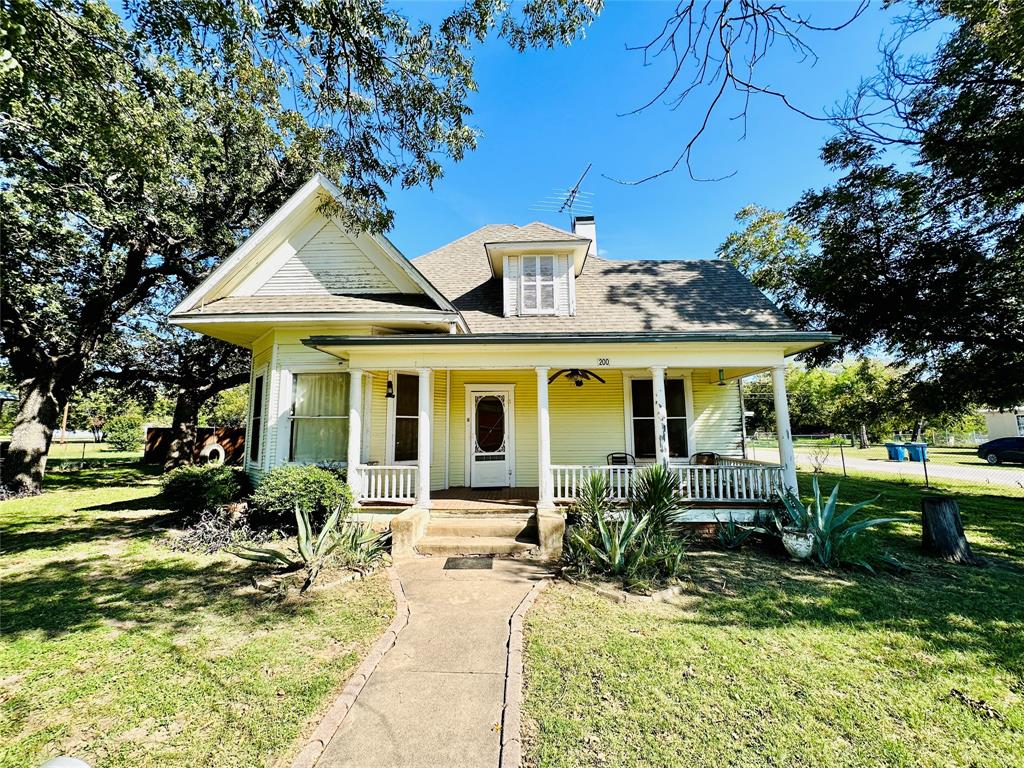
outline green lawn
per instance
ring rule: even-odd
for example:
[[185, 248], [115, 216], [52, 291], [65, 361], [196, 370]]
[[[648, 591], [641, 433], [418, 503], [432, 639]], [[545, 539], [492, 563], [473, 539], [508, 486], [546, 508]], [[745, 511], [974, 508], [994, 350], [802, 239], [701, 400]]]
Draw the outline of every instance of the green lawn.
[[918, 555], [920, 488], [878, 480], [851, 479], [843, 483], [842, 499], [853, 501], [884, 493], [871, 511], [905, 519], [878, 538], [915, 569], [898, 577], [852, 572], [821, 572], [754, 549], [735, 554], [696, 549], [689, 558], [691, 589], [678, 605], [617, 604], [563, 582], [547, 591], [528, 615], [526, 707], [529, 761], [536, 766], [1014, 766], [1024, 765], [1024, 501], [991, 496], [961, 495], [966, 531], [976, 551], [992, 559], [990, 568], [954, 567]]
[[0, 503], [0, 570], [3, 631], [0, 641], [0, 767], [25, 768], [62, 752], [77, 756], [95, 766], [247, 766], [271, 764], [286, 758], [393, 616], [393, 600], [384, 575], [315, 593], [311, 598], [284, 602], [255, 598], [242, 562], [227, 555], [199, 556], [176, 553], [163, 546], [168, 513], [161, 506], [152, 470], [127, 465], [48, 475], [46, 495]]
[[[1017, 464], [1005, 464], [992, 467], [979, 457], [975, 448], [929, 446], [927, 455], [930, 464], [987, 468], [1012, 472], [1024, 473], [1024, 466]], [[847, 445], [842, 448], [846, 457], [851, 458], [886, 461], [888, 457], [885, 445], [877, 445], [864, 449], [852, 448]], [[812, 449], [805, 446], [798, 446], [794, 449], [801, 454], [810, 454]], [[839, 458], [839, 446], [829, 446], [830, 455]]]
[[47, 463], [48, 468], [59, 469], [63, 466], [84, 461], [87, 466], [94, 466], [99, 464], [110, 463], [138, 462], [142, 457], [143, 453], [141, 448], [133, 451], [119, 451], [104, 443], [85, 442], [63, 443], [55, 442], [49, 451]]

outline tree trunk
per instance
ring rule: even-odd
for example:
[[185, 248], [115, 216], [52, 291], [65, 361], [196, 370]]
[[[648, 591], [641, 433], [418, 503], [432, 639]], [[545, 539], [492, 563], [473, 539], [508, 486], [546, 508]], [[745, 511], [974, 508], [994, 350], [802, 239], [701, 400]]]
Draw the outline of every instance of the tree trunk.
[[2, 466], [2, 480], [4, 487], [15, 493], [39, 493], [41, 489], [47, 454], [60, 414], [59, 399], [54, 390], [52, 377], [30, 381], [23, 391], [12, 433], [12, 439]]
[[964, 533], [961, 517], [957, 502], [953, 499], [934, 496], [924, 496], [921, 501], [922, 519], [922, 542], [924, 550], [928, 553], [954, 563], [973, 565], [981, 564], [983, 560], [974, 556]]
[[918, 442], [920, 441], [924, 426], [924, 419], [917, 419], [914, 424], [914, 427], [912, 433], [911, 442]]
[[869, 447], [868, 436], [866, 426], [867, 425], [861, 424], [859, 428], [859, 449], [865, 449]]
[[203, 402], [196, 391], [179, 390], [177, 397], [173, 416], [171, 440], [165, 460], [163, 468], [165, 472], [172, 470], [180, 466], [193, 463], [196, 446], [198, 413]]

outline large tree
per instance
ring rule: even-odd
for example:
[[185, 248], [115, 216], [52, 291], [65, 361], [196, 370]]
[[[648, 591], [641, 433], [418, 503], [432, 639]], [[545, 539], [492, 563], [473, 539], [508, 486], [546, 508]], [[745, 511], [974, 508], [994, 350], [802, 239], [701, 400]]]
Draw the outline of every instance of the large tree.
[[[890, 50], [882, 73], [862, 88], [841, 120], [842, 134], [827, 144], [821, 156], [839, 178], [825, 189], [808, 191], [786, 215], [775, 213], [776, 227], [764, 227], [764, 215], [745, 217], [743, 231], [726, 240], [719, 252], [742, 267], [798, 321], [840, 333], [843, 341], [809, 356], [818, 361], [860, 351], [884, 351], [903, 367], [915, 408], [922, 416], [957, 410], [974, 401], [1008, 407], [1024, 399], [1024, 155], [1024, 5], [993, 2], [920, 3], [922, 13], [907, 20], [913, 30], [942, 18], [957, 26], [932, 57], [899, 58], [898, 48]], [[795, 232], [811, 236], [813, 247], [804, 246]]]
[[443, 158], [458, 159], [475, 144], [476, 134], [464, 121], [473, 81], [469, 47], [495, 29], [518, 49], [570, 40], [594, 12], [590, 4], [568, 0], [529, 3], [518, 16], [497, 0], [458, 5], [437, 27], [415, 25], [383, 2], [340, 3], [333, 0], [222, 3], [211, 0], [181, 3], [158, 0], [130, 3], [131, 28], [105, 4], [83, 0], [16, 1], [3, 6], [4, 51], [0, 51], [0, 158], [3, 289], [0, 301], [3, 353], [19, 386], [21, 400], [3, 473], [3, 484], [18, 490], [39, 490], [46, 453], [61, 410], [118, 322], [169, 281], [193, 283], [316, 169], [338, 180], [346, 195], [338, 213], [354, 227], [382, 231], [392, 222], [384, 191], [387, 184], [429, 184], [441, 176]]

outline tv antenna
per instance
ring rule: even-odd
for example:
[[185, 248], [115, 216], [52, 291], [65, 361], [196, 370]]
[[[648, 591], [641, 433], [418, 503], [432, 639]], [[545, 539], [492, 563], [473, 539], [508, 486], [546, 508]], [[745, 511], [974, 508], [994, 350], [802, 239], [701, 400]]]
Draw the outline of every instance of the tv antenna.
[[556, 189], [531, 207], [530, 210], [542, 211], [552, 213], [563, 213], [567, 211], [573, 216], [577, 213], [590, 214], [593, 210], [592, 200], [594, 193], [581, 190], [581, 185], [592, 167], [590, 162], [573, 187], [566, 189]]

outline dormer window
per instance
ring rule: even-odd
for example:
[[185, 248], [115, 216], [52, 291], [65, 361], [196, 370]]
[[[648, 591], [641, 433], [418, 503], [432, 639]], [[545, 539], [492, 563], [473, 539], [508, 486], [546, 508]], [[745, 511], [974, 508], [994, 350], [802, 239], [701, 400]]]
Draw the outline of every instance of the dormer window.
[[553, 255], [525, 255], [521, 257], [520, 293], [521, 299], [520, 314], [556, 314], [555, 266], [555, 260]]

